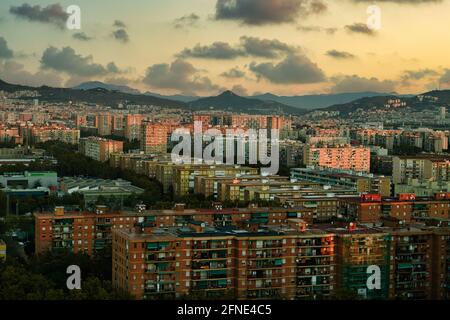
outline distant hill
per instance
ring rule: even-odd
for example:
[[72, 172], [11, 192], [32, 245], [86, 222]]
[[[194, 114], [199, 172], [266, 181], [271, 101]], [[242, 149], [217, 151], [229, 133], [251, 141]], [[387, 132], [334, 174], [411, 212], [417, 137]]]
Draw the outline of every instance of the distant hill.
[[338, 111], [344, 115], [354, 112], [359, 109], [363, 110], [378, 109], [384, 108], [386, 102], [390, 99], [395, 99], [399, 97], [392, 95], [388, 96], [366, 97], [357, 99], [348, 103], [341, 104], [337, 104], [326, 108], [320, 109], [320, 111]]
[[[11, 92], [22, 90], [31, 90], [36, 91], [41, 95], [40, 100], [50, 102], [66, 102], [70, 101], [75, 102], [84, 102], [104, 105], [115, 106], [120, 103], [127, 104], [134, 104], [149, 105], [165, 107], [187, 107], [187, 105], [182, 102], [165, 99], [139, 94], [133, 94], [116, 91], [112, 91], [102, 88], [98, 88], [86, 90], [82, 90], [69, 88], [54, 88], [46, 86], [38, 87], [33, 87], [11, 84], [0, 80], [0, 90]], [[34, 97], [30, 97], [30, 99], [34, 99]]]
[[269, 100], [278, 102], [283, 104], [288, 105], [299, 108], [306, 109], [316, 109], [323, 108], [338, 104], [343, 104], [348, 103], [355, 100], [367, 97], [386, 96], [390, 93], [366, 92], [358, 92], [356, 93], [325, 94], [317, 95], [289, 96], [279, 96], [269, 93], [264, 94], [260, 95], [255, 95], [249, 98], [254, 98], [262, 100]]
[[388, 100], [393, 99], [400, 99], [407, 103], [407, 107], [417, 111], [449, 105], [450, 103], [450, 90], [443, 90], [439, 91], [435, 90], [418, 95], [391, 95], [361, 98], [344, 104], [338, 104], [325, 108], [319, 109], [325, 111], [338, 111], [343, 115], [347, 115], [354, 112], [359, 109], [362, 110], [371, 110], [384, 109]]
[[99, 88], [104, 89], [111, 91], [118, 91], [123, 93], [136, 94], [140, 94], [142, 93], [138, 90], [127, 86], [124, 86], [109, 84], [98, 81], [89, 81], [91, 82], [86, 82], [82, 83], [77, 86], [76, 86], [71, 89], [80, 90], [88, 90], [95, 89]]
[[263, 100], [243, 97], [236, 94], [231, 91], [226, 91], [217, 96], [203, 98], [190, 102], [189, 105], [193, 110], [216, 110], [238, 112], [251, 113], [255, 114], [260, 113], [264, 114], [271, 113], [279, 114], [283, 113], [288, 114], [305, 114], [305, 110], [286, 105], [281, 103], [269, 100]]
[[201, 97], [196, 96], [178, 95], [162, 95], [157, 93], [147, 92], [146, 91], [145, 95], [148, 95], [164, 99], [166, 99], [183, 102], [187, 103], [198, 99]]

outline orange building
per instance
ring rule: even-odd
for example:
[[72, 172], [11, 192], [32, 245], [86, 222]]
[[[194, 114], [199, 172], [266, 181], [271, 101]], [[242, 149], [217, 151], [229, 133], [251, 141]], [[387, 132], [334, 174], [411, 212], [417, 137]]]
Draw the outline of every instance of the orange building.
[[141, 127], [141, 136], [140, 141], [141, 151], [144, 151], [146, 153], [163, 153], [167, 152], [167, 142], [168, 136], [167, 126], [163, 124], [154, 123], [146, 121], [143, 121]]
[[90, 137], [86, 138], [80, 138], [79, 151], [84, 155], [95, 160], [102, 162], [108, 161], [111, 154], [115, 153], [119, 153], [123, 152], [123, 141], [119, 141], [107, 139], [96, 137]]
[[303, 161], [306, 166], [314, 166], [347, 170], [351, 170], [359, 172], [370, 172], [370, 149], [365, 147], [355, 147], [347, 145], [349, 146], [327, 147], [320, 147], [308, 146], [304, 148], [304, 154]]

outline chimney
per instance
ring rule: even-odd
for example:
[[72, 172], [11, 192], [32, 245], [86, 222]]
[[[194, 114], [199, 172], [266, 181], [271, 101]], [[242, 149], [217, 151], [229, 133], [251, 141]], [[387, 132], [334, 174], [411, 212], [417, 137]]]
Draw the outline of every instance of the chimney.
[[55, 209], [54, 214], [55, 212], [55, 216], [64, 216], [65, 210], [64, 206], [56, 206]]
[[175, 203], [174, 210], [178, 212], [183, 212], [185, 208], [185, 204], [183, 203], [177, 203], [176, 205]]

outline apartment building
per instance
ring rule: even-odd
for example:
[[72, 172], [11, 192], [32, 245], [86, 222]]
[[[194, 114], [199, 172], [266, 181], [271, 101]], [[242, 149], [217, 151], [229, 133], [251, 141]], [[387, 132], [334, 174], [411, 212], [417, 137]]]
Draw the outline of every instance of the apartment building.
[[97, 114], [95, 118], [95, 126], [97, 127], [98, 133], [101, 136], [108, 136], [112, 135], [113, 131], [113, 115], [111, 114]]
[[391, 283], [392, 289], [391, 295], [397, 299], [411, 299], [416, 300], [431, 299], [432, 290], [432, 257], [433, 253], [432, 248], [432, 240], [433, 235], [431, 230], [425, 230], [413, 227], [390, 230], [392, 237], [392, 248], [391, 255], [396, 258], [391, 260], [391, 266], [393, 269], [393, 278]]
[[268, 200], [274, 200], [276, 195], [290, 193], [295, 194], [307, 188], [321, 188], [318, 184], [302, 181], [291, 180], [286, 177], [281, 177], [272, 176], [268, 177], [261, 177], [258, 179], [247, 179], [244, 177], [239, 177], [232, 180], [220, 180], [217, 184], [217, 198], [221, 201], [230, 201], [234, 202], [239, 201]]
[[143, 152], [147, 154], [156, 153], [167, 153], [167, 148], [168, 134], [167, 127], [163, 124], [155, 123], [144, 121], [141, 126], [140, 148]]
[[[241, 166], [225, 165], [189, 164], [191, 165], [176, 165], [172, 166], [172, 186], [175, 195], [180, 196], [187, 195], [195, 190], [195, 176], [231, 176], [236, 177], [236, 175], [257, 175], [259, 171], [259, 168], [254, 168]], [[164, 186], [164, 181], [160, 181]]]
[[[357, 227], [356, 224], [350, 224], [347, 228], [329, 229], [336, 234], [336, 260], [337, 264], [336, 287], [338, 295], [342, 295], [348, 299], [358, 297], [362, 299], [389, 299], [391, 238], [389, 234], [373, 228]], [[367, 269], [372, 265], [379, 266], [381, 273], [381, 289], [374, 289], [370, 290], [367, 285], [368, 274]]]
[[407, 183], [408, 179], [426, 180], [430, 179], [434, 181], [450, 181], [450, 156], [424, 155], [420, 155], [418, 156], [399, 156], [393, 158], [393, 184], [402, 184]]
[[90, 137], [86, 138], [80, 138], [79, 152], [84, 155], [97, 161], [105, 162], [109, 160], [110, 155], [114, 153], [123, 152], [123, 141], [119, 141], [107, 139], [96, 137]]
[[324, 298], [330, 296], [333, 289], [334, 237], [326, 232], [317, 230], [298, 232], [293, 228], [282, 232], [269, 231], [251, 232], [244, 230], [232, 229], [228, 230], [211, 228], [201, 225], [193, 225], [191, 229], [180, 229], [148, 234], [138, 230], [118, 230], [113, 232], [113, 286], [127, 291], [141, 299], [160, 299], [201, 294], [209, 299], [226, 296], [241, 299], [306, 298]]
[[[444, 225], [434, 229], [433, 238], [432, 277], [433, 281], [432, 286], [432, 299], [443, 300], [450, 300], [450, 230], [449, 223], [447, 220]], [[435, 220], [440, 224], [443, 224], [439, 220]]]
[[144, 116], [140, 114], [127, 114], [124, 118], [124, 134], [125, 138], [129, 141], [138, 140], [140, 139], [141, 127], [142, 121], [144, 120]]
[[350, 198], [341, 198], [341, 213], [346, 217], [361, 222], [375, 222], [384, 217], [388, 217], [395, 218], [404, 222], [408, 222], [422, 218], [439, 218], [446, 219], [450, 218], [450, 194], [444, 193], [439, 193], [431, 197], [417, 197], [413, 194], [400, 194], [395, 198], [383, 198], [378, 194], [364, 194], [359, 197]]
[[49, 141], [59, 141], [70, 144], [78, 144], [80, 137], [80, 130], [57, 126], [44, 126], [40, 127], [22, 128], [22, 135], [28, 143], [41, 143]]
[[103, 206], [99, 206], [93, 211], [76, 212], [68, 211], [61, 207], [57, 207], [54, 212], [35, 213], [35, 234], [36, 252], [40, 253], [47, 250], [68, 249], [74, 252], [83, 251], [89, 254], [95, 253], [95, 249], [101, 249], [111, 240], [111, 230], [131, 228], [137, 225], [152, 230], [156, 228], [162, 228], [185, 227], [193, 223], [204, 222], [211, 226], [224, 227], [234, 225], [242, 225], [257, 231], [259, 227], [264, 225], [275, 226], [283, 224], [288, 225], [287, 219], [305, 218], [304, 211], [293, 207], [287, 208], [264, 208], [252, 207], [240, 209], [224, 209], [219, 206], [212, 209], [185, 209], [183, 205], [178, 205], [172, 210], [147, 210], [125, 211], [113, 211]]
[[312, 167], [334, 168], [336, 169], [351, 170], [357, 172], [370, 172], [370, 149], [365, 147], [342, 146], [332, 147], [323, 147], [305, 146], [304, 150], [303, 161], [304, 165]]
[[355, 190], [356, 192], [365, 193], [378, 193], [385, 197], [389, 197], [391, 194], [391, 177], [379, 176], [371, 174], [357, 173], [349, 171], [333, 169], [305, 168], [296, 168], [291, 170], [291, 178], [308, 181], [319, 183], [324, 185], [339, 186]]

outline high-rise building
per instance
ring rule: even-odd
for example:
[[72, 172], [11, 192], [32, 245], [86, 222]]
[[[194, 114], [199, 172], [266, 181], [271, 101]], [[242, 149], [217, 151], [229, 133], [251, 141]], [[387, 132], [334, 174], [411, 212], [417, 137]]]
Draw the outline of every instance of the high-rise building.
[[416, 156], [398, 156], [393, 158], [393, 183], [396, 184], [400, 183], [403, 184], [408, 182], [408, 179], [416, 179], [420, 180], [429, 179], [433, 181], [450, 181], [450, 156], [424, 155], [418, 155]]
[[160, 124], [147, 121], [143, 121], [141, 127], [141, 135], [140, 139], [141, 151], [147, 154], [154, 153], [163, 153], [167, 152], [167, 128], [164, 124]]
[[140, 137], [140, 130], [143, 119], [143, 116], [140, 114], [127, 114], [124, 119], [124, 134], [125, 138], [129, 141], [138, 140]]
[[101, 136], [108, 136], [112, 134], [113, 124], [113, 120], [112, 122], [113, 116], [110, 114], [98, 114], [100, 115], [96, 115], [96, 121], [95, 119], [97, 130], [98, 128], [98, 134]]
[[123, 141], [119, 141], [107, 139], [96, 137], [89, 137], [87, 138], [81, 138], [80, 140], [79, 151], [84, 155], [95, 160], [103, 162], [109, 160], [110, 155], [113, 153], [123, 152]]

